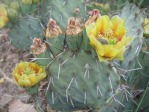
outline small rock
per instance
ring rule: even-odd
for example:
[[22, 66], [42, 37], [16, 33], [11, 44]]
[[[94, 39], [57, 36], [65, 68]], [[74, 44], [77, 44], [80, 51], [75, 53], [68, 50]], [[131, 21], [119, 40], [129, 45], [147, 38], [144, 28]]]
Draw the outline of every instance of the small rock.
[[23, 103], [19, 100], [13, 100], [13, 101], [9, 103], [9, 112], [38, 112], [34, 109], [34, 105], [30, 104], [27, 104]]
[[11, 95], [7, 95], [5, 94], [1, 97], [0, 102], [0, 106], [2, 106], [2, 107], [8, 104], [13, 98]]

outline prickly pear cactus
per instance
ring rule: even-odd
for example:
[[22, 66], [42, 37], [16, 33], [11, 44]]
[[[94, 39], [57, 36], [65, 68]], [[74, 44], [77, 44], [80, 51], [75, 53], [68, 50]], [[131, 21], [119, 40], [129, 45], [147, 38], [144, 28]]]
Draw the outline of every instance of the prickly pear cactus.
[[[148, 80], [141, 77], [136, 81], [137, 77], [133, 75], [137, 75], [139, 77], [138, 73], [147, 74], [145, 66], [149, 66], [144, 60], [144, 56], [141, 51], [143, 40], [143, 23], [144, 21], [142, 12], [138, 6], [123, 1], [118, 3], [123, 5], [126, 4], [120, 11], [112, 13], [112, 8], [115, 12], [115, 8], [109, 2], [107, 2], [108, 8], [103, 4], [92, 2], [87, 4], [81, 0], [74, 1], [72, 0], [43, 0], [38, 2], [38, 0], [22, 0], [19, 4], [19, 8], [16, 8], [16, 4], [11, 5], [15, 9], [20, 10], [16, 20], [9, 25], [10, 31], [10, 39], [13, 45], [20, 50], [29, 50], [33, 55], [32, 61], [40, 65], [28, 63], [20, 64], [16, 66], [17, 70], [13, 72], [14, 78], [18, 85], [23, 86], [28, 93], [31, 94], [35, 101], [35, 108], [40, 112], [48, 111], [46, 110], [45, 105], [56, 110], [65, 111], [71, 111], [83, 109], [90, 110], [94, 112], [98, 111], [105, 112], [122, 111], [129, 110], [133, 111], [138, 107], [133, 103], [141, 100], [135, 99], [134, 90], [139, 88], [144, 88], [147, 84], [139, 86], [139, 82], [142, 78], [143, 81]], [[137, 69], [138, 57], [143, 66], [142, 70]], [[15, 18], [16, 16], [9, 14], [9, 18]], [[89, 12], [90, 16], [87, 15], [89, 8], [94, 10]], [[121, 79], [121, 75], [125, 80], [125, 81]], [[30, 7], [34, 10], [29, 11]], [[119, 16], [114, 14], [119, 13]], [[137, 110], [141, 109], [139, 106]], [[96, 5], [97, 9], [94, 9]], [[25, 15], [27, 14], [33, 14], [31, 15]], [[103, 14], [109, 14], [109, 16]], [[44, 77], [44, 80], [40, 82]], [[96, 10], [98, 9], [103, 11]]]

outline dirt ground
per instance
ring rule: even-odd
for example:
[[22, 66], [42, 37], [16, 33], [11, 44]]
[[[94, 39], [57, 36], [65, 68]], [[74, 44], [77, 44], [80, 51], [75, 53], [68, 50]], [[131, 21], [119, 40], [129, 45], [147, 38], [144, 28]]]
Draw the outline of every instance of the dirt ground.
[[26, 102], [28, 102], [28, 100], [30, 97], [25, 93], [23, 89], [17, 86], [14, 81], [11, 74], [12, 74], [13, 69], [17, 63], [21, 61], [22, 60], [27, 61], [29, 60], [29, 56], [28, 52], [22, 52], [18, 51], [12, 46], [8, 36], [7, 30], [0, 29], [0, 112], [8, 112], [9, 111], [9, 107], [12, 103], [14, 101], [18, 100], [25, 103]]

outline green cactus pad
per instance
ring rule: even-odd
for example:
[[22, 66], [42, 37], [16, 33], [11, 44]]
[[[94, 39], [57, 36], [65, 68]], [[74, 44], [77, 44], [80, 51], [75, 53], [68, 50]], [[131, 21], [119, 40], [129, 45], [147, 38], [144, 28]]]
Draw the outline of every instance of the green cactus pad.
[[77, 34], [73, 36], [67, 35], [66, 36], [66, 41], [69, 48], [73, 51], [75, 51], [79, 50], [83, 39], [82, 32], [79, 34]]
[[148, 50], [146, 51], [141, 51], [140, 53], [137, 61], [138, 61], [139, 64], [140, 62], [140, 66], [136, 65], [136, 68], [140, 68], [140, 69], [133, 72], [132, 73], [128, 78], [129, 80], [128, 79], [130, 86], [131, 86], [135, 89], [143, 89], [143, 88], [145, 89], [149, 81], [149, 68], [148, 70], [149, 66], [149, 55], [147, 54]]
[[29, 50], [30, 46], [32, 43], [33, 38], [38, 37], [38, 38], [42, 38], [43, 34], [41, 33], [43, 33], [43, 29], [42, 24], [38, 18], [30, 17], [27, 17], [20, 19], [18, 22], [11, 26], [9, 34], [11, 42], [13, 46], [20, 50]]
[[63, 51], [64, 47], [64, 43], [65, 35], [61, 34], [62, 35], [57, 36], [59, 37], [47, 38], [47, 41], [49, 45], [50, 50], [53, 55], [54, 56], [58, 54]]
[[87, 37], [86, 30], [83, 30], [83, 39], [81, 45], [81, 50], [90, 51], [92, 48], [89, 41], [89, 38]]
[[86, 15], [85, 9], [85, 5], [83, 4], [82, 0], [76, 0], [74, 3], [74, 0], [43, 0], [41, 4], [42, 4], [41, 7], [41, 14], [43, 14], [42, 16], [42, 20], [47, 24], [49, 19], [52, 18], [57, 21], [57, 22], [60, 26], [61, 28], [65, 29], [67, 24], [68, 18], [76, 16], [77, 18], [77, 16], [82, 17], [83, 21], [84, 20], [84, 16]]
[[126, 36], [131, 37], [135, 38], [134, 39], [130, 46], [127, 49], [124, 55], [124, 61], [120, 61], [120, 66], [123, 70], [123, 72], [127, 72], [132, 70], [130, 69], [134, 69], [136, 62], [137, 62], [136, 59], [138, 57], [140, 50], [142, 46], [143, 29], [143, 20], [144, 22], [141, 11], [136, 5], [132, 4], [127, 4], [122, 10], [120, 14], [120, 17], [124, 19], [125, 19], [126, 23], [124, 24], [126, 24], [127, 32]]
[[51, 87], [50, 90], [47, 92], [46, 97], [48, 103], [52, 109], [63, 111], [73, 111], [77, 110], [86, 109], [87, 106], [82, 103], [78, 102], [74, 100], [70, 99], [67, 101], [67, 98], [54, 91], [52, 91]]
[[40, 65], [43, 66], [47, 66], [49, 63], [51, 59], [51, 54], [49, 48], [47, 48], [47, 50], [42, 53], [38, 55], [34, 55], [33, 61], [35, 58], [35, 62]]
[[136, 105], [133, 101], [133, 100], [130, 95], [132, 93], [128, 93], [129, 91], [128, 89], [127, 91], [124, 89], [122, 90], [117, 91], [117, 92], [113, 97], [113, 98], [108, 99], [108, 104], [104, 106], [99, 110], [95, 110], [98, 112], [122, 112], [127, 110], [128, 111], [134, 112], [134, 108]]
[[77, 53], [76, 54], [70, 51], [67, 51], [67, 52], [61, 55], [55, 59], [53, 61], [49, 67], [49, 70], [50, 80], [53, 80], [53, 84], [52, 88], [54, 88], [56, 92], [57, 92], [68, 99], [70, 98], [74, 100], [85, 104], [95, 108], [99, 108], [106, 103], [106, 100], [115, 92], [118, 87], [120, 78], [115, 69], [111, 67], [109, 62], [107, 62], [99, 63], [97, 56], [93, 58], [91, 54], [83, 51], [81, 51]]

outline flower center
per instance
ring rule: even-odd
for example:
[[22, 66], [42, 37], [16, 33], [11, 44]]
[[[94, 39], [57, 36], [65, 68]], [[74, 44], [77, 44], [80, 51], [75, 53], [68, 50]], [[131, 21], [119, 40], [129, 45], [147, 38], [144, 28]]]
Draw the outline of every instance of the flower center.
[[114, 45], [118, 42], [117, 38], [113, 36], [113, 34], [112, 30], [110, 30], [103, 32], [99, 32], [97, 39], [102, 45], [109, 44]]
[[35, 73], [31, 68], [27, 67], [27, 69], [22, 72], [22, 76], [24, 74], [29, 76], [30, 74], [34, 74]]

